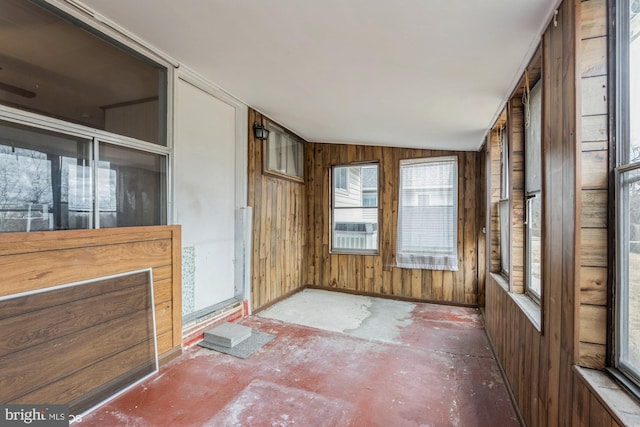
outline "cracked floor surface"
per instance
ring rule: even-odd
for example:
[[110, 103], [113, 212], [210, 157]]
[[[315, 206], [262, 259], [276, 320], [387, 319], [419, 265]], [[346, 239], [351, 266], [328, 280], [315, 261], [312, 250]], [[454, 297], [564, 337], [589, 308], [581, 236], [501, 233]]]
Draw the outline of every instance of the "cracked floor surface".
[[[318, 304], [303, 303], [291, 305], [285, 311], [295, 317], [288, 321], [284, 315], [276, 316], [269, 310], [240, 322], [257, 330], [276, 335], [275, 339], [247, 359], [241, 359], [197, 347], [189, 348], [182, 356], [163, 367], [157, 375], [84, 418], [83, 426], [422, 426], [519, 426], [518, 420], [484, 332], [480, 314], [476, 309], [417, 303], [409, 303], [332, 293], [324, 291], [303, 291], [298, 298], [316, 298]], [[326, 308], [327, 298], [344, 299]], [[304, 319], [316, 319], [314, 325]]]

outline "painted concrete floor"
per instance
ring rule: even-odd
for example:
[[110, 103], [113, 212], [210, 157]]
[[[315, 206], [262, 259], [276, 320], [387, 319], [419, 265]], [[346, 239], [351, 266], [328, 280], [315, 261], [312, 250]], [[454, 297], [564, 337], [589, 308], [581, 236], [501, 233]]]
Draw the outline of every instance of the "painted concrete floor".
[[159, 374], [85, 417], [80, 425], [85, 426], [384, 426], [520, 426], [484, 332], [479, 312], [475, 309], [395, 301], [314, 290], [305, 290], [261, 313], [240, 322], [256, 330], [276, 335], [275, 339], [246, 359], [240, 359], [198, 347], [187, 349], [183, 355], [161, 368]]

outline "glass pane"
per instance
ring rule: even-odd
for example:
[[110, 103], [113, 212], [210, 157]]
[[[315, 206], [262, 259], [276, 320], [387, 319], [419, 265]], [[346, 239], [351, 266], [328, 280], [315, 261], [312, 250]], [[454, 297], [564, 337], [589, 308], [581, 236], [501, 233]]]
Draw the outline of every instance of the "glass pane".
[[0, 103], [14, 107], [159, 144], [166, 145], [166, 69], [148, 61], [117, 46], [31, 2], [22, 0], [3, 0], [0, 4], [0, 27], [4, 28], [0, 62], [2, 77], [0, 88]]
[[332, 237], [333, 249], [353, 251], [374, 251], [378, 249], [378, 165], [339, 166], [333, 168], [333, 181], [334, 185], [333, 198], [334, 203], [333, 216], [333, 228]]
[[166, 156], [101, 143], [99, 156], [98, 189], [100, 220], [100, 228], [126, 226], [161, 225], [166, 223]]
[[629, 62], [630, 70], [628, 74], [630, 81], [630, 121], [630, 154], [629, 162], [636, 162], [640, 161], [640, 120], [637, 119], [640, 115], [640, 16], [640, 1], [636, 0], [630, 0], [630, 41]]
[[541, 102], [542, 94], [541, 88], [542, 86], [540, 80], [531, 90], [529, 99], [528, 116], [528, 125], [525, 130], [525, 163], [526, 161], [525, 174], [526, 192], [529, 193], [537, 191], [541, 189], [541, 130], [541, 111], [542, 106]]
[[540, 298], [541, 292], [541, 252], [542, 248], [541, 241], [542, 206], [540, 193], [537, 194], [528, 200], [527, 239], [527, 285], [528, 291], [538, 298]]
[[507, 133], [506, 129], [502, 129], [500, 137], [501, 139], [501, 199], [508, 199], [510, 191], [509, 186], [509, 175], [508, 148], [508, 144]]
[[501, 267], [503, 273], [509, 274], [510, 256], [509, 227], [509, 200], [501, 200], [499, 204], [500, 232]]
[[348, 188], [348, 168], [344, 167], [335, 167], [334, 170], [334, 183], [335, 189], [346, 191]]
[[303, 177], [303, 163], [301, 154], [303, 150], [303, 145], [298, 141], [292, 138], [287, 138], [287, 142], [286, 153], [287, 157], [286, 168], [286, 174], [289, 175], [299, 177]]
[[91, 163], [91, 141], [0, 121], [0, 232], [15, 232], [91, 228], [93, 215], [93, 185]]
[[439, 254], [454, 254], [457, 249], [457, 212], [456, 207], [457, 185], [456, 161], [431, 161], [420, 163], [411, 163], [400, 166], [400, 183], [401, 184], [399, 222], [398, 247], [401, 252]]
[[620, 246], [621, 272], [621, 329], [622, 335], [621, 339], [622, 345], [620, 357], [620, 362], [640, 377], [640, 171], [636, 170], [622, 175], [621, 196]]
[[339, 166], [333, 168], [333, 176], [334, 190], [339, 190], [334, 192], [334, 207], [338, 208], [367, 206], [368, 207], [377, 206], [378, 180], [378, 165], [358, 165], [356, 166]]
[[374, 251], [378, 249], [378, 208], [354, 208], [352, 209], [340, 209], [334, 210], [333, 223], [333, 248], [340, 250], [359, 250]]

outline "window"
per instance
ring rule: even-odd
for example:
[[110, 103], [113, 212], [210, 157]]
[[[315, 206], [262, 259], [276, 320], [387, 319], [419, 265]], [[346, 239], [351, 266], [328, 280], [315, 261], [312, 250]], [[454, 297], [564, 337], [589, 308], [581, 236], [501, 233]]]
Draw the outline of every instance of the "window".
[[101, 143], [99, 150], [100, 159], [98, 173], [99, 223], [101, 228], [113, 227], [155, 225], [166, 223], [165, 214], [166, 198], [165, 183], [166, 185], [165, 159], [162, 155]]
[[[0, 232], [20, 232], [113, 227], [120, 226], [155, 225], [166, 224], [166, 156], [99, 142], [99, 153], [93, 153], [94, 141], [88, 136], [83, 138], [0, 121]], [[97, 175], [97, 193], [94, 183]], [[97, 174], [94, 168], [99, 163]]]
[[281, 128], [269, 122], [267, 126], [270, 132], [268, 138], [265, 142], [265, 151], [264, 172], [269, 174], [287, 178], [297, 181], [303, 182], [304, 178], [304, 143]]
[[[360, 164], [344, 166], [333, 166], [332, 171], [333, 190], [332, 195], [332, 251], [348, 253], [377, 253], [378, 249], [378, 164]], [[348, 187], [349, 191], [345, 191]]]
[[541, 296], [541, 252], [542, 248], [541, 239], [542, 208], [541, 177], [541, 152], [542, 140], [541, 136], [542, 94], [542, 84], [539, 80], [533, 87], [525, 98], [525, 192], [526, 204], [525, 245], [526, 266], [525, 287], [526, 291], [534, 300], [539, 301]]
[[348, 191], [348, 168], [343, 167], [339, 168], [334, 168], [334, 178], [335, 190]]
[[167, 68], [147, 59], [125, 46], [97, 32], [85, 24], [58, 12], [46, 2], [4, 0], [0, 24], [11, 29], [3, 46], [0, 91], [0, 232], [21, 232], [167, 224], [167, 160], [171, 150], [167, 146]]
[[438, 158], [400, 160], [400, 183], [397, 242], [397, 263], [398, 267], [446, 270], [458, 270], [457, 237], [457, 207], [458, 191], [457, 157], [436, 157]]
[[509, 217], [510, 219], [509, 187], [510, 183], [509, 178], [509, 151], [506, 127], [501, 127], [499, 132], [500, 144], [500, 165], [501, 169], [500, 194], [499, 208], [500, 242], [500, 257], [501, 273], [507, 277], [509, 273], [510, 261], [510, 237], [509, 228], [510, 224]]
[[84, 229], [93, 227], [93, 191], [92, 140], [68, 136], [63, 134], [33, 129], [23, 126], [0, 121], [0, 232], [21, 232], [63, 229]]
[[167, 69], [144, 58], [112, 40], [97, 35], [95, 31], [83, 24], [66, 19], [51, 12], [53, 8], [40, 1], [42, 7], [30, 1], [18, 0], [3, 0], [0, 21], [3, 31], [0, 95], [0, 103], [12, 107], [161, 145], [166, 146], [166, 111]]
[[640, 111], [640, 0], [618, 0], [616, 9], [617, 71], [618, 96], [616, 112], [618, 155], [616, 173], [616, 287], [616, 330], [615, 367], [640, 387], [640, 183], [640, 122], [638, 118]]
[[365, 167], [363, 166], [361, 170], [362, 172], [362, 206], [367, 207], [378, 207], [378, 168], [370, 166]]

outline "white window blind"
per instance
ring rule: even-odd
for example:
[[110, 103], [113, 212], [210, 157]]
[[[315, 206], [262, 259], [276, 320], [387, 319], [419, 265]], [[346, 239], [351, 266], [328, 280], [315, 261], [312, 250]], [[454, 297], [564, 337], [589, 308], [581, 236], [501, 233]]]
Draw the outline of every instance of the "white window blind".
[[457, 199], [458, 187], [457, 156], [422, 159], [400, 160], [400, 184], [396, 262], [399, 267], [458, 271], [457, 234]]

